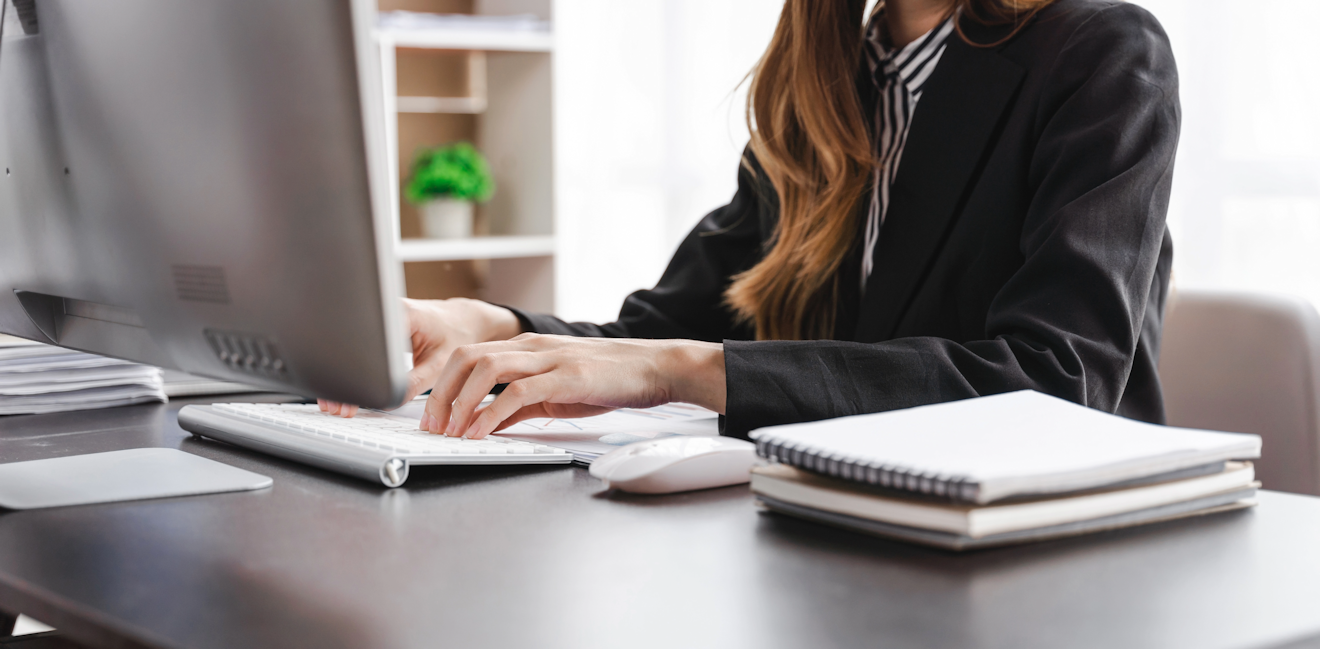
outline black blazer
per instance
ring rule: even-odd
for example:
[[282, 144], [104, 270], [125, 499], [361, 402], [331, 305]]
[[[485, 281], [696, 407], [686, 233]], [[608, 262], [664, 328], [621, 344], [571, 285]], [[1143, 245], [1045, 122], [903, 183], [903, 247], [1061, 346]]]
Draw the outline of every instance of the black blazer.
[[[972, 47], [955, 34], [928, 82], [913, 119], [865, 297], [845, 289], [836, 341], [755, 341], [752, 329], [737, 325], [721, 299], [731, 277], [761, 259], [778, 215], [773, 189], [753, 171], [741, 169], [733, 202], [707, 215], [682, 242], [657, 287], [629, 295], [616, 322], [604, 325], [564, 322], [549, 316], [519, 313], [525, 328], [540, 333], [724, 341], [727, 382], [726, 434], [742, 436], [756, 427], [880, 411], [1029, 388], [1121, 415], [1162, 424], [1164, 417], [1156, 360], [1173, 252], [1165, 221], [1180, 116], [1175, 65], [1166, 34], [1143, 8], [1111, 0], [1061, 0], [1045, 9], [1010, 41], [992, 48]], [[1010, 32], [963, 19], [962, 28], [976, 43], [993, 43]], [[844, 263], [843, 285], [856, 287], [857, 258]]]

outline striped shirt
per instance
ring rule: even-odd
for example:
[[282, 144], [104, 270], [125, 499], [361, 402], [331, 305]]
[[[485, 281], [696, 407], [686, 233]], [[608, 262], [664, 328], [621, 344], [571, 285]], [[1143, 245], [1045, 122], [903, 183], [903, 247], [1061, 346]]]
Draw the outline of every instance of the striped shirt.
[[883, 11], [876, 13], [867, 28], [864, 52], [878, 95], [876, 104], [874, 149], [876, 162], [871, 200], [868, 207], [861, 264], [861, 289], [864, 294], [873, 265], [873, 255], [888, 208], [891, 186], [896, 176], [911, 121], [925, 84], [945, 50], [947, 40], [954, 29], [953, 17], [897, 51], [889, 44]]

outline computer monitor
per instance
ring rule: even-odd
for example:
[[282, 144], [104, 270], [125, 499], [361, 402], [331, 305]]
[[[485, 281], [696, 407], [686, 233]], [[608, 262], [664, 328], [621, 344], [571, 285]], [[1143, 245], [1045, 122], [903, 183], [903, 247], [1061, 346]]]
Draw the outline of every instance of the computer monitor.
[[265, 387], [376, 407], [397, 406], [406, 389], [407, 334], [400, 303], [403, 270], [394, 256], [380, 71], [374, 42], [375, 2], [368, 0], [277, 1], [258, 0], [18, 0], [21, 10], [8, 6], [0, 54], [0, 333]]

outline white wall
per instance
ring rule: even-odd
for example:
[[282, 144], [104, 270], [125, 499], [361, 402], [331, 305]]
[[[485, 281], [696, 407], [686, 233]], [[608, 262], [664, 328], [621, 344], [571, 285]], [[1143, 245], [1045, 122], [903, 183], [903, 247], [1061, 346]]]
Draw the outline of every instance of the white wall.
[[782, 3], [770, 0], [557, 0], [554, 7], [555, 49], [556, 229], [559, 245], [556, 261], [556, 313], [571, 320], [613, 321], [626, 294], [654, 284], [681, 238], [705, 213], [729, 201], [735, 189], [738, 159], [748, 136], [743, 119], [745, 88], [737, 86], [767, 45]]

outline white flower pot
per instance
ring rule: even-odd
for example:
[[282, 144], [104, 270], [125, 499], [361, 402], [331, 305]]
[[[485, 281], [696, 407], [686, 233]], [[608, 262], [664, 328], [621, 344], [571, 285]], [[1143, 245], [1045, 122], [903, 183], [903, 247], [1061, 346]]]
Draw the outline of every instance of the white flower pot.
[[424, 237], [445, 239], [466, 238], [473, 236], [474, 211], [473, 202], [442, 198], [429, 201], [420, 206], [422, 232]]

